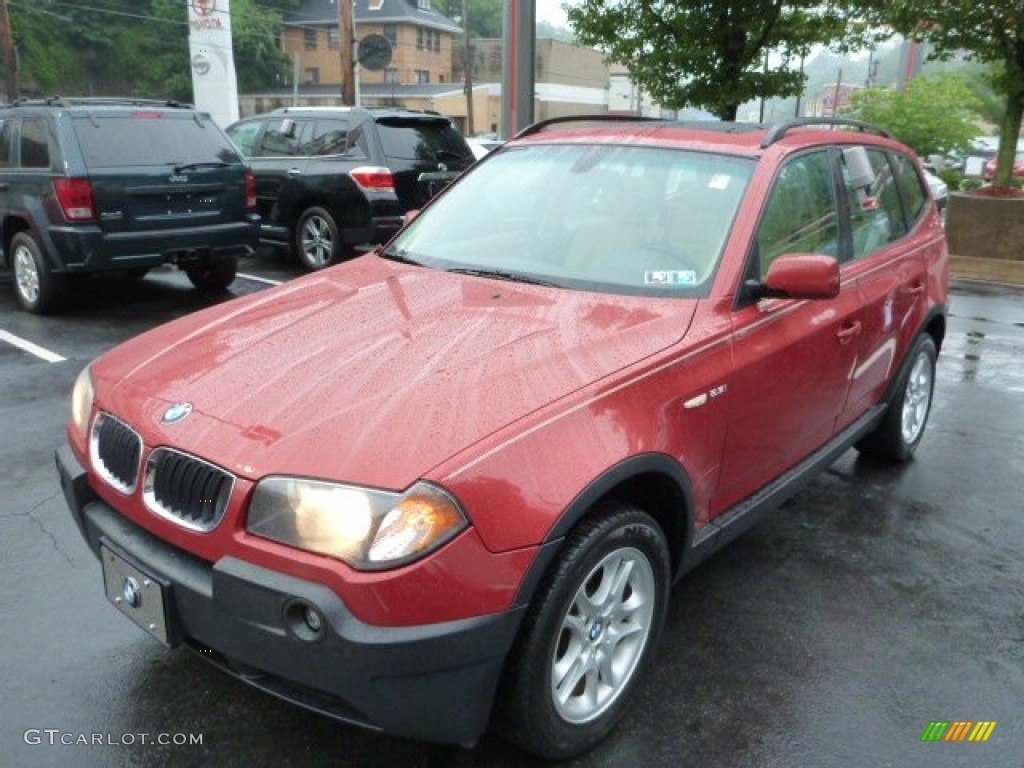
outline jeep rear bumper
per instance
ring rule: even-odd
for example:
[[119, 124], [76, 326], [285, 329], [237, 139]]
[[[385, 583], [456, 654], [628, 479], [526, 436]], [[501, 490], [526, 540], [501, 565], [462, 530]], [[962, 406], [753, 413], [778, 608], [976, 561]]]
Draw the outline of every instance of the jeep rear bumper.
[[53, 257], [54, 271], [71, 274], [157, 266], [166, 263], [174, 263], [182, 266], [247, 255], [256, 248], [259, 238], [259, 216], [252, 215], [247, 220], [185, 229], [145, 230], [118, 232], [105, 232], [97, 226], [51, 226], [46, 233], [50, 240], [46, 249]]
[[[503, 663], [525, 611], [525, 605], [503, 613], [416, 627], [376, 627], [357, 620], [334, 592], [319, 584], [276, 572], [228, 556], [211, 564], [173, 547], [128, 521], [98, 497], [88, 484], [86, 472], [66, 445], [55, 453], [60, 481], [71, 512], [90, 548], [99, 556], [101, 544], [164, 584], [169, 644], [183, 644], [237, 678], [291, 702], [338, 719], [401, 736], [439, 742], [467, 744], [475, 742], [486, 728]], [[313, 609], [321, 619], [319, 631], [312, 631], [304, 619], [306, 609]]]

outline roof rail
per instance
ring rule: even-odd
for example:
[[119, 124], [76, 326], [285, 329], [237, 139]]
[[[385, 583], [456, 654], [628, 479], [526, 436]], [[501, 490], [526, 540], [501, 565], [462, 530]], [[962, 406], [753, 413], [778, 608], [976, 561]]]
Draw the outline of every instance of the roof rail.
[[555, 125], [574, 122], [608, 122], [631, 123], [654, 122], [662, 123], [667, 122], [660, 118], [609, 114], [596, 114], [592, 115], [576, 115], [553, 117], [533, 123], [520, 131], [513, 137], [516, 139], [542, 132], [549, 127]]
[[57, 95], [45, 98], [33, 99], [19, 98], [7, 106], [51, 106], [58, 107], [81, 106], [159, 106], [173, 108], [192, 109], [193, 105], [172, 100], [149, 99], [130, 97], [64, 97]]
[[880, 127], [869, 123], [853, 119], [833, 117], [811, 117], [792, 120], [773, 126], [761, 142], [761, 148], [766, 148], [783, 138], [788, 131], [794, 128], [812, 126], [830, 126], [834, 128], [846, 127], [856, 128], [865, 133], [870, 132], [888, 138], [893, 138], [892, 134]]

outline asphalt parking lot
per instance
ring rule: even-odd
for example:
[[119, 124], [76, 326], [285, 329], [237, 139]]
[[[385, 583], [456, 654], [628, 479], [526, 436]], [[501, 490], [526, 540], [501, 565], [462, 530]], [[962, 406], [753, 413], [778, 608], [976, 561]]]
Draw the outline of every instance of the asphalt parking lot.
[[[864, 463], [851, 451], [772, 518], [695, 570], [676, 588], [656, 663], [631, 712], [608, 742], [570, 766], [930, 766], [1024, 766], [1024, 289], [962, 282], [956, 286], [928, 432], [914, 462], [899, 468]], [[0, 273], [0, 537], [0, 646], [5, 656], [0, 672], [0, 766], [531, 766], [538, 762], [488, 735], [475, 750], [433, 747], [365, 732], [300, 710], [236, 682], [184, 650], [167, 651], [120, 616], [103, 595], [100, 570], [69, 517], [53, 468], [53, 450], [63, 439], [70, 389], [81, 366], [118, 342], [204, 305], [183, 276], [167, 270], [140, 282], [93, 281], [69, 314], [51, 319], [17, 312], [8, 273]], [[233, 293], [248, 294], [299, 274], [291, 264], [267, 250], [245, 263]], [[922, 732], [934, 720], [998, 722], [986, 743], [922, 743]], [[168, 741], [201, 737], [201, 744], [147, 743], [163, 733]]]

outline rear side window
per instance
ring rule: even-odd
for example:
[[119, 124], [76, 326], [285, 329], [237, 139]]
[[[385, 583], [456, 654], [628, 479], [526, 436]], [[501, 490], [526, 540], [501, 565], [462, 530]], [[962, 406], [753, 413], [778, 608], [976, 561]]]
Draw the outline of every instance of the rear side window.
[[907, 205], [907, 220], [912, 224], [917, 221], [925, 209], [929, 197], [923, 181], [914, 163], [906, 156], [898, 154], [894, 156], [896, 172], [901, 184]]
[[256, 154], [262, 157], [287, 157], [301, 155], [300, 138], [306, 125], [306, 121], [297, 121], [291, 118], [274, 119], [268, 123], [259, 148]]
[[201, 114], [185, 113], [179, 115], [148, 111], [140, 111], [131, 113], [74, 115], [74, 125], [87, 167], [117, 167], [215, 162], [236, 163], [242, 161], [236, 149], [211, 119]]
[[906, 234], [903, 211], [896, 182], [885, 153], [877, 149], [861, 147], [844, 147], [840, 154], [842, 171], [847, 193], [846, 197], [850, 210], [853, 258], [866, 257]]
[[38, 118], [27, 118], [22, 121], [20, 144], [20, 163], [22, 168], [50, 168], [50, 154], [46, 121]]
[[313, 156], [333, 156], [342, 155], [358, 157], [367, 155], [361, 145], [364, 133], [359, 126], [351, 130], [347, 121], [338, 119], [320, 119], [315, 122], [311, 131], [307, 132], [304, 142], [300, 150], [302, 155]]
[[235, 125], [226, 129], [229, 137], [243, 154], [247, 156], [252, 156], [255, 151], [257, 138], [258, 138], [261, 126], [261, 121], [252, 121]]
[[445, 162], [462, 159], [472, 162], [474, 156], [463, 138], [446, 120], [384, 119], [378, 121], [379, 132], [383, 146], [384, 153], [387, 157], [392, 158], [430, 162]]

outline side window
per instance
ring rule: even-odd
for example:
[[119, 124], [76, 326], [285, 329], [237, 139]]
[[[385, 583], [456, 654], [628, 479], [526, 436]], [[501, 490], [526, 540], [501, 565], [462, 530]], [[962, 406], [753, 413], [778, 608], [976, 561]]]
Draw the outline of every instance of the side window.
[[262, 122], [257, 120], [238, 124], [229, 128], [227, 131], [228, 136], [240, 151], [247, 157], [251, 156], [255, 153], [256, 145]]
[[20, 150], [21, 168], [50, 168], [50, 155], [46, 120], [35, 118], [27, 118], [22, 121], [20, 144]]
[[841, 163], [849, 208], [851, 227], [853, 258], [863, 258], [877, 251], [906, 234], [903, 211], [895, 178], [885, 153], [876, 149], [855, 146], [842, 148]]
[[316, 121], [311, 130], [307, 132], [301, 151], [302, 155], [317, 156], [346, 155], [356, 157], [363, 155], [357, 143], [361, 131], [357, 128], [350, 131], [348, 122], [344, 120], [332, 119], [328, 120], [322, 119]]
[[0, 120], [0, 168], [6, 168], [10, 167], [11, 161], [11, 152], [12, 136], [14, 132], [15, 121], [11, 120]]
[[907, 220], [912, 226], [924, 212], [928, 198], [923, 181], [914, 162], [905, 156], [898, 154], [894, 156], [896, 170], [907, 206]]
[[282, 157], [298, 155], [300, 143], [299, 141], [304, 123], [298, 122], [291, 118], [283, 118], [269, 121], [263, 135], [257, 156], [266, 157]]
[[781, 170], [768, 197], [755, 240], [759, 259], [760, 277], [765, 275], [771, 263], [781, 255], [796, 253], [818, 253], [838, 257], [839, 235], [836, 200], [830, 156], [826, 150], [803, 154], [788, 162]]

